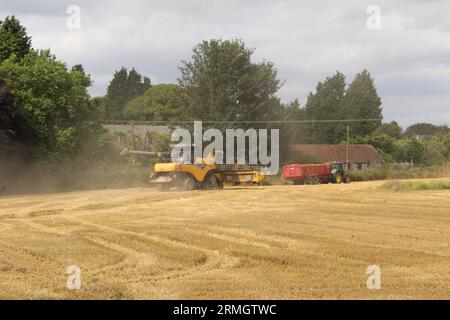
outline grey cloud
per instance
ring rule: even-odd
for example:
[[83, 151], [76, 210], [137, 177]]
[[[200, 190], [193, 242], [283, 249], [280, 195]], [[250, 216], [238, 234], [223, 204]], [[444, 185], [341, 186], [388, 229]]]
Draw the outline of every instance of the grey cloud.
[[[307, 3], [293, 0], [267, 1], [204, 1], [196, 0], [148, 1], [131, 0], [125, 1], [60, 1], [0, 1], [0, 17], [13, 13], [20, 18], [33, 37], [33, 47], [50, 48], [61, 59], [71, 65], [81, 62], [91, 74], [95, 83], [91, 90], [92, 95], [103, 95], [113, 72], [121, 66], [134, 67], [151, 77], [153, 82], [176, 82], [180, 60], [190, 58], [192, 47], [199, 41], [216, 37], [228, 38], [235, 37], [241, 38], [250, 46], [256, 48], [254, 59], [260, 61], [264, 59], [274, 62], [285, 84], [278, 94], [286, 102], [297, 97], [304, 103], [309, 92], [314, 90], [317, 82], [340, 69], [350, 82], [355, 73], [367, 68], [374, 77], [382, 100], [386, 120], [396, 119], [404, 125], [428, 119], [437, 123], [450, 123], [448, 88], [450, 84], [450, 5], [445, 1], [423, 1], [351, 0], [344, 3], [328, 0]], [[79, 5], [82, 13], [82, 30], [72, 32], [66, 28], [66, 9], [69, 4]], [[382, 11], [382, 29], [375, 31], [366, 29], [366, 8], [373, 3], [379, 5]]]

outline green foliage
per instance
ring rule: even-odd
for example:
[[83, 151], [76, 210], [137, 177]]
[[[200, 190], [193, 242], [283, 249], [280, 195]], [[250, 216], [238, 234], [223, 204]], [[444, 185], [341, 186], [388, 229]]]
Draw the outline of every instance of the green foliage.
[[104, 107], [107, 120], [120, 120], [124, 119], [123, 115], [123, 111], [127, 103], [133, 99], [141, 95], [151, 87], [150, 79], [139, 74], [134, 68], [129, 72], [123, 66], [120, 70], [116, 71], [108, 87], [106, 96], [105, 97]]
[[425, 150], [423, 158], [423, 164], [430, 165], [439, 163], [443, 163], [449, 159], [450, 159], [450, 133], [444, 135], [436, 135], [429, 140], [423, 141], [424, 148]]
[[441, 126], [437, 126], [429, 123], [418, 123], [408, 127], [405, 131], [404, 135], [407, 137], [415, 137], [418, 135], [428, 135], [432, 136], [433, 135], [450, 133], [450, 129], [445, 125]]
[[147, 135], [149, 142], [152, 146], [152, 151], [159, 152], [168, 152], [170, 148], [171, 138], [169, 134], [161, 134], [153, 132], [148, 132]]
[[19, 58], [23, 57], [28, 53], [31, 48], [31, 38], [27, 36], [26, 30], [14, 16], [10, 17], [6, 17], [4, 21], [0, 21], [0, 63], [9, 58], [12, 54]]
[[377, 93], [373, 79], [367, 70], [365, 70], [355, 75], [354, 79], [350, 84], [345, 94], [341, 107], [340, 117], [344, 119], [379, 119], [379, 121], [375, 121], [353, 122], [351, 125], [351, 131], [352, 135], [367, 135], [372, 133], [381, 125], [382, 115], [381, 100]]
[[305, 119], [305, 110], [301, 106], [297, 99], [283, 106], [281, 114], [278, 119], [286, 122], [284, 122], [279, 124], [280, 132], [280, 155], [283, 162], [289, 154], [289, 145], [297, 143], [302, 142], [301, 138], [305, 132], [304, 128], [302, 124], [294, 121], [301, 121]]
[[425, 141], [419, 141], [414, 138], [395, 139], [388, 135], [384, 134], [378, 134], [378, 131], [371, 135], [353, 137], [350, 139], [350, 143], [355, 144], [369, 144], [375, 147], [386, 162], [412, 162], [421, 165], [429, 165], [445, 163], [450, 158], [450, 133], [446, 135], [435, 135], [432, 139]]
[[[45, 51], [31, 51], [20, 60], [16, 56], [12, 56], [0, 65], [0, 73], [4, 74], [8, 84], [12, 89], [14, 106], [20, 110], [32, 135], [32, 157], [36, 160], [51, 165], [66, 163], [76, 158], [80, 158], [87, 155], [82, 153], [88, 149], [92, 153], [92, 148], [97, 149], [97, 138], [90, 138], [101, 132], [101, 128], [97, 125], [86, 121], [92, 115], [87, 88], [91, 83], [90, 77], [85, 74], [82, 66], [78, 65], [68, 70], [65, 64], [59, 61], [47, 50]], [[85, 147], [91, 143], [96, 146]]]
[[375, 130], [374, 135], [386, 135], [392, 138], [399, 139], [402, 133], [402, 129], [398, 124], [396, 121], [392, 121], [389, 123], [384, 123], [382, 124]]
[[397, 162], [408, 162], [412, 161], [414, 163], [421, 163], [424, 157], [425, 148], [423, 144], [415, 139], [404, 139], [402, 140], [397, 140], [395, 146], [394, 157]]
[[349, 175], [352, 181], [367, 181], [378, 180], [401, 179], [428, 178], [449, 177], [449, 164], [445, 163], [446, 164], [435, 165], [426, 167], [395, 164], [391, 163], [392, 164], [386, 164], [380, 167], [374, 167], [364, 171], [356, 170], [350, 170]]
[[130, 120], [174, 121], [186, 119], [185, 109], [187, 104], [186, 98], [186, 94], [182, 88], [175, 84], [159, 84], [150, 88], [142, 95], [134, 99], [127, 104], [124, 109], [124, 118]]
[[350, 138], [350, 143], [355, 144], [369, 144], [375, 147], [385, 161], [389, 162], [393, 161], [393, 154], [395, 151], [395, 140], [391, 137], [385, 134], [379, 135], [375, 135], [358, 136]]
[[24, 126], [23, 118], [19, 110], [12, 105], [12, 100], [11, 91], [0, 74], [0, 158], [8, 158], [11, 152], [15, 152], [19, 143], [24, 143], [26, 139], [24, 130], [21, 130]]
[[[4, 79], [0, 76], [0, 132], [2, 132], [4, 137], [5, 137], [6, 133], [5, 131], [9, 130], [12, 124], [14, 115], [14, 111], [12, 107], [11, 98], [10, 88], [6, 84]], [[0, 141], [5, 141], [6, 138], [1, 139], [0, 137]]]
[[442, 148], [444, 156], [448, 159], [450, 159], [450, 133], [446, 134], [448, 135], [443, 136], [441, 141], [442, 143]]
[[[215, 124], [216, 127], [230, 127], [234, 121], [274, 120], [274, 115], [281, 111], [281, 104], [275, 94], [281, 86], [277, 76], [277, 72], [271, 62], [254, 63], [250, 60], [254, 50], [245, 47], [243, 40], [209, 40], [201, 43], [194, 47], [191, 62], [184, 61], [179, 69], [181, 73], [179, 84], [186, 90], [188, 101], [188, 113], [192, 118], [207, 121], [214, 121], [225, 122]], [[240, 127], [249, 127], [254, 125], [239, 123]]]
[[90, 105], [91, 109], [95, 112], [95, 119], [105, 119], [106, 115], [105, 104], [106, 106], [106, 97], [102, 96], [97, 96], [99, 97], [94, 97], [90, 99]]
[[298, 131], [297, 141], [303, 143], [333, 144], [342, 141], [346, 135], [346, 129], [347, 123], [343, 122], [333, 122], [334, 120], [359, 119], [380, 119], [377, 121], [347, 122], [350, 126], [350, 134], [353, 136], [363, 136], [371, 134], [381, 123], [382, 115], [381, 104], [381, 100], [378, 95], [371, 76], [367, 70], [364, 70], [356, 75], [355, 78], [350, 84], [347, 90], [344, 75], [339, 72], [332, 76], [326, 78], [325, 82], [319, 82], [314, 93], [310, 93], [304, 111], [304, 120], [311, 121], [312, 123], [301, 124], [302, 130]]
[[[345, 77], [341, 72], [336, 72], [336, 74], [330, 77], [327, 77], [324, 82], [319, 82], [316, 88], [316, 92], [309, 94], [305, 108], [305, 115], [307, 120], [335, 120], [339, 118], [341, 113], [340, 109], [345, 92]], [[337, 143], [344, 137], [337, 134], [337, 129], [340, 126], [336, 123], [327, 123], [321, 122], [319, 123], [314, 123], [303, 126], [306, 132], [302, 135], [306, 138], [305, 142], [310, 143], [324, 144], [329, 143]]]
[[440, 181], [439, 180], [435, 181], [430, 181], [426, 182], [420, 181], [403, 181], [391, 180], [393, 181], [388, 181], [382, 184], [381, 188], [394, 191], [408, 191], [431, 190], [446, 190], [450, 189], [450, 182]]

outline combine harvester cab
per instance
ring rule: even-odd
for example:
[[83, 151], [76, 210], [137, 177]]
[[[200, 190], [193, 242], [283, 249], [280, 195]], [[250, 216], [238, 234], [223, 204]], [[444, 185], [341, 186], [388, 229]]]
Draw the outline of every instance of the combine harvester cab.
[[332, 163], [330, 164], [293, 164], [285, 165], [282, 170], [282, 176], [285, 180], [292, 181], [295, 185], [302, 184], [306, 184], [335, 183], [348, 183], [349, 180], [345, 171], [341, 163]]
[[150, 175], [150, 185], [155, 186], [161, 191], [168, 191], [172, 188], [182, 191], [189, 191], [197, 189], [219, 189], [223, 188], [223, 181], [220, 176], [216, 172], [216, 165], [214, 161], [210, 159], [211, 155], [205, 159], [199, 159], [198, 164], [196, 163], [192, 164], [188, 162], [186, 163], [182, 160], [175, 162], [159, 162], [155, 164], [153, 174]]

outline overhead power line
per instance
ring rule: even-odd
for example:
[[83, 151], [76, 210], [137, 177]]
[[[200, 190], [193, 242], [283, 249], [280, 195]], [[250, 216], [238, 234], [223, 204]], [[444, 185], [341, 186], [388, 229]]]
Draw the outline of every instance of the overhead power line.
[[224, 124], [229, 123], [240, 124], [256, 123], [254, 124], [263, 123], [339, 123], [362, 122], [370, 122], [381, 121], [381, 119], [318, 119], [316, 120], [266, 120], [244, 121], [221, 121], [203, 120], [199, 120], [163, 121], [153, 121], [149, 120], [145, 121], [121, 120], [104, 120], [99, 122], [106, 124], [132, 124], [136, 125], [143, 124], [168, 124], [191, 123], [198, 121], [204, 123], [220, 123]]

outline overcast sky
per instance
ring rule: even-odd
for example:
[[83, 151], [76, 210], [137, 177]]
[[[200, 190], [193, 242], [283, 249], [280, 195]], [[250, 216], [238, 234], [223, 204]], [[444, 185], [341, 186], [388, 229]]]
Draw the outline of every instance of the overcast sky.
[[[450, 125], [450, 1], [410, 0], [386, 1], [379, 0], [327, 1], [287, 1], [226, 0], [216, 1], [184, 0], [144, 1], [135, 0], [119, 1], [98, 0], [94, 1], [40, 1], [0, 0], [0, 19], [13, 14], [20, 19], [32, 37], [33, 48], [49, 49], [70, 66], [81, 62], [92, 76], [94, 84], [90, 91], [93, 96], [103, 95], [114, 71], [123, 66], [129, 68], [134, 67], [141, 73], [149, 76], [154, 84], [164, 82], [177, 82], [179, 62], [190, 58], [192, 47], [201, 40], [213, 38], [240, 38], [255, 49], [254, 61], [271, 60], [278, 69], [280, 78], [286, 82], [278, 94], [284, 102], [298, 98], [304, 105], [308, 93], [315, 89], [316, 83], [339, 70], [345, 74], [349, 83], [356, 72], [366, 68], [372, 73], [383, 104], [383, 113], [386, 121], [397, 120], [403, 127], [419, 121]], [[69, 5], [77, 5], [81, 12], [81, 28], [73, 30], [67, 27]], [[373, 15], [366, 12], [370, 5], [377, 5], [381, 11], [381, 29], [369, 29], [366, 22]]]

